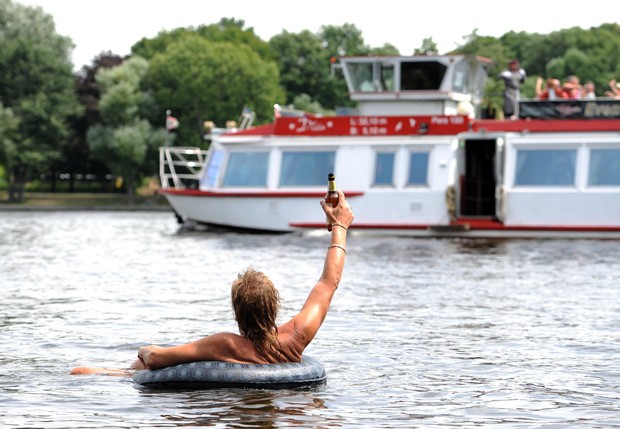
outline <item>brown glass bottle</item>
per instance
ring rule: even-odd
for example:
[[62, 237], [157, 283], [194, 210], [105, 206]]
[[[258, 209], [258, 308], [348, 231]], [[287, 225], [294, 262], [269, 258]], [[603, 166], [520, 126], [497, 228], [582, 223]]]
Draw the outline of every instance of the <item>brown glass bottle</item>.
[[325, 202], [332, 207], [337, 206], [339, 201], [339, 196], [336, 185], [335, 180], [335, 175], [332, 173], [328, 173], [328, 185], [327, 192], [325, 196]]

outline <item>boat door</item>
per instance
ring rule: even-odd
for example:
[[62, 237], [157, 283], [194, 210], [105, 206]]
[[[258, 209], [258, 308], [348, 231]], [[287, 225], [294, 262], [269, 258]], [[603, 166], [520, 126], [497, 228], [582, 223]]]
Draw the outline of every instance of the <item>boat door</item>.
[[466, 139], [461, 141], [459, 153], [459, 193], [460, 197], [459, 206], [459, 217], [496, 218], [496, 209], [497, 205], [496, 190], [501, 164], [498, 157], [502, 151], [498, 147], [496, 139]]

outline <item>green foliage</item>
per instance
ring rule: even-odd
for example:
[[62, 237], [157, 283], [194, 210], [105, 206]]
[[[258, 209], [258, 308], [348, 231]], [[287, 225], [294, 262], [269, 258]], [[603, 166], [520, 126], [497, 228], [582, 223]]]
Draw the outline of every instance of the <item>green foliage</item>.
[[227, 120], [237, 119], [245, 106], [256, 112], [256, 119], [258, 123], [270, 120], [273, 116], [273, 105], [284, 98], [278, 83], [279, 79], [276, 63], [263, 59], [248, 47], [227, 42], [212, 42], [196, 35], [184, 38], [153, 57], [150, 64], [148, 80], [158, 104], [164, 108], [171, 110], [173, 115], [179, 119], [180, 124], [177, 134], [177, 144], [199, 146], [203, 121], [210, 120], [223, 127]]
[[[529, 77], [522, 92], [525, 97], [534, 97], [534, 84], [530, 82], [535, 80], [537, 76], [545, 77], [553, 77], [563, 80], [569, 75], [574, 74], [578, 76], [582, 82], [593, 81], [597, 88], [597, 94], [602, 95], [609, 82], [612, 78], [620, 76], [620, 25], [614, 23], [588, 29], [576, 27], [564, 29], [544, 35], [539, 34], [519, 33], [509, 32], [497, 39], [513, 57], [520, 58], [522, 65]], [[507, 58], [492, 57], [503, 67], [507, 63]]]
[[[271, 38], [269, 42], [271, 48], [276, 54], [279, 59], [280, 82], [286, 90], [286, 103], [290, 103], [296, 95], [304, 93], [316, 97], [324, 93], [324, 85], [329, 76], [330, 62], [330, 52], [324, 49], [320, 37], [307, 30], [296, 34], [284, 32]], [[333, 55], [340, 55], [335, 51]]]
[[17, 131], [19, 127], [19, 119], [13, 114], [12, 109], [4, 108], [0, 101], [0, 163], [5, 165], [9, 170], [12, 166], [12, 162], [16, 157], [16, 151], [17, 147], [16, 142]]
[[537, 77], [554, 77], [563, 81], [570, 75], [574, 74], [580, 78], [581, 82], [591, 81], [595, 83], [598, 95], [602, 96], [611, 79], [620, 75], [620, 26], [616, 24], [605, 24], [597, 28], [583, 29], [576, 27], [562, 30], [545, 35], [510, 31], [498, 38], [487, 36], [479, 36], [476, 29], [465, 39], [466, 43], [452, 53], [470, 53], [494, 59], [495, 65], [490, 71], [485, 91], [484, 107], [497, 110], [501, 103], [503, 85], [497, 76], [511, 58], [520, 58], [522, 67], [526, 70], [528, 77], [521, 89], [522, 98], [535, 98], [535, 84]]
[[132, 201], [136, 185], [144, 174], [153, 174], [153, 166], [149, 159], [156, 158], [158, 147], [166, 143], [161, 130], [154, 129], [146, 118], [142, 118], [140, 106], [152, 103], [153, 97], [143, 90], [143, 81], [148, 71], [148, 62], [139, 56], [135, 56], [116, 67], [99, 70], [95, 78], [101, 89], [100, 111], [102, 123], [90, 127], [87, 133], [87, 139], [92, 154], [106, 164], [114, 174], [125, 179], [130, 201]]
[[400, 53], [398, 49], [393, 45], [389, 43], [385, 43], [383, 46], [370, 49], [369, 55], [377, 55], [392, 56], [396, 56], [400, 55]]
[[23, 189], [29, 173], [45, 171], [55, 162], [62, 158], [62, 147], [67, 144], [70, 133], [68, 118], [80, 112], [74, 91], [72, 69], [69, 57], [69, 52], [73, 45], [70, 39], [56, 34], [52, 16], [45, 14], [40, 7], [28, 7], [6, 0], [0, 0], [0, 98], [5, 107], [9, 108], [18, 120], [12, 143], [13, 149], [4, 151], [5, 164], [19, 170], [16, 187]]
[[97, 157], [105, 160], [115, 174], [128, 178], [137, 178], [138, 168], [144, 161], [147, 150], [147, 144], [151, 130], [148, 121], [142, 120], [136, 120], [134, 122], [115, 127], [111, 127], [102, 125], [94, 126], [89, 130], [88, 137], [93, 154]]
[[438, 54], [438, 49], [436, 44], [433, 40], [432, 38], [425, 38], [422, 43], [422, 47], [414, 50], [414, 55], [434, 55]]
[[[157, 147], [169, 144], [173, 136], [179, 145], [204, 146], [202, 135], [204, 121], [211, 120], [221, 127], [230, 119], [237, 119], [246, 106], [256, 113], [256, 123], [271, 121], [274, 104], [294, 104], [295, 108], [330, 115], [337, 106], [352, 106], [341, 72], [331, 66], [331, 58], [346, 55], [399, 55], [398, 49], [386, 42], [382, 47], [366, 46], [361, 31], [352, 24], [322, 26], [316, 34], [306, 29], [295, 34], [284, 31], [265, 42], [242, 20], [223, 18], [214, 24], [163, 31], [154, 38], [140, 40], [132, 47], [133, 57], [116, 67], [123, 59], [111, 54], [101, 56], [93, 68], [85, 70], [86, 77], [73, 76], [68, 54], [74, 45], [70, 39], [56, 34], [52, 18], [37, 7], [26, 7], [9, 0], [0, 0], [0, 160], [5, 168], [5, 175], [24, 180], [36, 172], [70, 164], [62, 158], [85, 157], [79, 168], [92, 167], [91, 150], [117, 174], [136, 181], [157, 171]], [[533, 97], [536, 76], [564, 78], [571, 74], [595, 83], [598, 95], [603, 95], [611, 79], [620, 77], [620, 24], [612, 23], [589, 29], [569, 28], [545, 35], [510, 31], [498, 38], [478, 34], [477, 28], [463, 38], [463, 45], [448, 53], [467, 53], [492, 59], [484, 102], [489, 110], [501, 110], [503, 83], [496, 77], [511, 58], [518, 58], [529, 76], [522, 88], [522, 97]], [[164, 131], [165, 112], [169, 108], [181, 122], [176, 135]], [[416, 54], [437, 54], [437, 46], [431, 37], [424, 39]], [[87, 110], [83, 114], [76, 101], [76, 91]], [[85, 145], [87, 129], [89, 146]]]
[[[324, 27], [324, 31], [332, 39], [323, 41], [321, 37], [306, 30], [296, 34], [289, 33], [285, 31], [271, 38], [269, 42], [271, 48], [279, 59], [280, 82], [286, 91], [286, 105], [292, 102], [298, 94], [307, 94], [323, 106], [334, 106], [342, 104], [341, 100], [346, 101], [347, 95], [346, 86], [342, 80], [337, 81], [330, 78], [331, 57], [341, 55], [341, 51], [348, 46], [343, 40], [343, 34], [337, 35], [334, 27]], [[357, 46], [359, 42], [351, 45]]]
[[198, 36], [212, 42], [229, 42], [238, 45], [244, 45], [248, 47], [262, 58], [268, 60], [274, 60], [273, 52], [270, 49], [268, 44], [257, 36], [252, 28], [244, 29], [246, 23], [242, 20], [236, 20], [233, 18], [222, 18], [218, 23], [214, 24], [200, 26], [196, 28], [178, 28], [171, 31], [162, 31], [154, 39], [148, 39], [144, 38], [132, 46], [132, 53], [143, 57], [149, 60], [153, 58], [157, 53], [162, 53], [171, 45], [180, 42], [186, 37]]
[[348, 55], [368, 55], [371, 51], [370, 47], [366, 45], [362, 36], [362, 32], [354, 24], [346, 23], [340, 26], [328, 25], [321, 27], [319, 32], [316, 36], [319, 41], [326, 52], [322, 53], [325, 57]]
[[326, 116], [334, 115], [335, 111], [324, 108], [321, 104], [314, 100], [307, 94], [300, 94], [293, 99], [293, 104], [296, 109], [311, 113], [320, 114]]

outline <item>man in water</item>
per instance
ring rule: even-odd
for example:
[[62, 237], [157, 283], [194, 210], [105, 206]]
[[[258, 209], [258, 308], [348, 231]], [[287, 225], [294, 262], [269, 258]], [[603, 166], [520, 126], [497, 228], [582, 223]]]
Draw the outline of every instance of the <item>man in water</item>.
[[131, 375], [133, 370], [154, 369], [195, 361], [218, 361], [261, 364], [291, 362], [300, 362], [303, 352], [316, 335], [325, 318], [342, 275], [346, 256], [346, 240], [347, 230], [355, 218], [343, 192], [339, 190], [339, 203], [333, 208], [321, 201], [321, 205], [326, 217], [331, 239], [324, 262], [323, 271], [298, 314], [284, 324], [277, 326], [276, 320], [280, 304], [279, 294], [272, 282], [265, 274], [250, 268], [239, 274], [232, 284], [231, 299], [240, 334], [230, 333], [216, 333], [190, 343], [169, 347], [151, 345], [138, 349], [138, 359], [126, 370], [86, 367], [77, 367], [72, 370], [70, 374]]

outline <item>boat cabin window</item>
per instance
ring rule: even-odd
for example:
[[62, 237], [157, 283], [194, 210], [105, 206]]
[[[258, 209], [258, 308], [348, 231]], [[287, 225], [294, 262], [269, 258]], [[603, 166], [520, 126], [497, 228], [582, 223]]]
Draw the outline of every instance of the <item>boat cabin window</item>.
[[425, 61], [421, 62], [401, 62], [401, 82], [400, 89], [404, 91], [409, 90], [439, 90], [447, 69], [446, 66], [436, 61]]
[[200, 187], [206, 187], [211, 188], [215, 187], [217, 178], [223, 158], [224, 152], [220, 150], [213, 150], [210, 155], [205, 171], [201, 179]]
[[228, 160], [224, 177], [222, 187], [266, 187], [267, 183], [267, 172], [268, 168], [269, 152], [231, 152], [228, 157]]
[[620, 149], [591, 149], [590, 156], [588, 182], [589, 186], [620, 186]]
[[360, 63], [350, 63], [346, 65], [351, 78], [352, 90], [356, 92], [370, 92], [391, 91], [395, 91], [394, 70], [394, 66], [392, 63], [376, 62], [362, 62]]
[[280, 174], [280, 186], [285, 187], [308, 186], [326, 186], [328, 174], [334, 172], [335, 160], [335, 151], [308, 152], [292, 151], [290, 152], [283, 152]]
[[515, 186], [575, 186], [576, 159], [576, 150], [563, 149], [553, 150], [522, 150], [517, 151], [517, 157], [515, 179]]
[[354, 91], [367, 92], [378, 90], [377, 89], [374, 82], [373, 75], [373, 63], [356, 63], [349, 65], [349, 70], [351, 75]]
[[382, 152], [376, 154], [375, 169], [374, 181], [374, 185], [378, 186], [393, 185], [393, 176], [395, 153], [391, 152]]
[[454, 69], [452, 87], [453, 92], [470, 93], [468, 86], [469, 72], [469, 64], [465, 60], [455, 65]]
[[427, 185], [428, 166], [429, 156], [429, 152], [411, 152], [410, 156], [409, 171], [408, 181], [408, 185]]

